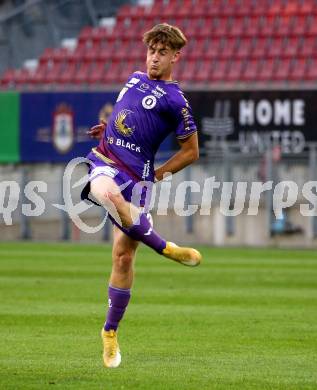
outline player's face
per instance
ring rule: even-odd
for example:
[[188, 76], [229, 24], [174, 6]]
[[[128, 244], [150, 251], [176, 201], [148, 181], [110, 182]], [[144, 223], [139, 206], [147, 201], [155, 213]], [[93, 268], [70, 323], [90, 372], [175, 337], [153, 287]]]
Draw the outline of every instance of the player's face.
[[171, 75], [173, 64], [178, 60], [179, 56], [179, 52], [172, 49], [168, 46], [164, 45], [161, 43], [157, 43], [155, 44], [151, 44], [148, 46], [146, 63], [147, 67], [147, 73], [150, 79], [167, 80], [171, 80]]

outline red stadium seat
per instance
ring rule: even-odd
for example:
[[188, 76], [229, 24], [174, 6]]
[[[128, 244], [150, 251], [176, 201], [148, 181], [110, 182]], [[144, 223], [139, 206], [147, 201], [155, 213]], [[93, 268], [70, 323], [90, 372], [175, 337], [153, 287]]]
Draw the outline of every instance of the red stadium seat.
[[210, 8], [209, 4], [204, 1], [199, 1], [196, 3], [195, 1], [195, 5], [192, 9], [192, 17], [195, 18], [204, 18], [207, 14], [209, 8]]
[[244, 30], [241, 35], [243, 35], [247, 37], [254, 37], [260, 34], [260, 18], [255, 16], [252, 17], [248, 17], [246, 20]]
[[79, 62], [84, 61], [84, 57], [86, 50], [86, 42], [79, 42], [74, 52], [73, 53], [72, 57], [72, 61], [77, 62]]
[[228, 25], [228, 18], [221, 17], [219, 18], [215, 18], [212, 25], [212, 29], [211, 36], [216, 37], [223, 37], [227, 35]]
[[222, 44], [221, 39], [211, 39], [209, 40], [207, 39], [203, 42], [205, 42], [205, 50], [204, 54], [202, 58], [209, 60], [217, 59], [219, 57], [222, 46]]
[[302, 36], [306, 33], [308, 25], [308, 21], [306, 16], [295, 16], [294, 19], [292, 27], [290, 31], [290, 35], [295, 36]]
[[93, 64], [87, 76], [87, 82], [91, 84], [96, 84], [101, 82], [102, 81], [105, 70], [105, 66], [103, 62], [98, 62]]
[[283, 52], [283, 44], [284, 42], [282, 38], [274, 38], [270, 43], [268, 48], [267, 55], [269, 57], [281, 57]]
[[193, 79], [193, 81], [198, 82], [206, 82], [210, 80], [211, 64], [211, 62], [207, 60], [200, 62], [198, 70], [194, 76]]
[[78, 38], [79, 42], [84, 42], [92, 38], [92, 33], [93, 27], [89, 26], [87, 26], [82, 29]]
[[88, 75], [90, 71], [91, 65], [90, 63], [84, 62], [82, 63], [81, 63], [76, 72], [74, 76], [73, 82], [77, 84], [87, 83], [88, 81]]
[[290, 1], [285, 3], [284, 12], [283, 10], [284, 15], [293, 16], [293, 15], [297, 15], [299, 12], [299, 7], [300, 7], [299, 3], [295, 2], [290, 2]]
[[308, 1], [302, 1], [299, 6], [299, 10], [298, 10], [300, 15], [311, 15], [313, 13], [314, 7], [312, 2]]
[[89, 62], [96, 61], [99, 57], [99, 53], [101, 45], [101, 43], [100, 41], [97, 41], [93, 42], [88, 42], [91, 44], [87, 45], [86, 45], [85, 49], [82, 54], [82, 59], [85, 61]]
[[254, 16], [262, 16], [267, 14], [268, 10], [268, 6], [267, 1], [260, 3], [262, 2], [257, 1], [256, 3], [253, 3], [253, 5], [250, 10], [251, 14]]
[[45, 82], [47, 72], [48, 64], [46, 63], [42, 64], [40, 63], [35, 71], [31, 76], [30, 74], [29, 82], [32, 84], [41, 84]]
[[282, 4], [280, 2], [276, 1], [269, 6], [266, 12], [268, 15], [273, 16], [278, 16], [282, 14], [283, 14], [284, 9]]
[[229, 63], [228, 72], [227, 70], [226, 80], [231, 81], [238, 81], [241, 79], [241, 75], [243, 71], [244, 63], [244, 61], [242, 60], [234, 60]]
[[304, 58], [309, 58], [317, 55], [317, 49], [316, 38], [310, 37], [308, 37], [304, 39], [303, 38], [299, 46], [299, 49], [298, 56]]
[[317, 15], [311, 15], [308, 26], [306, 34], [310, 36], [317, 36]]
[[45, 77], [45, 83], [49, 84], [53, 84], [57, 82], [60, 75], [61, 74], [64, 67], [64, 64], [60, 62], [58, 62], [56, 63], [48, 64], [47, 71]]
[[213, 26], [212, 19], [208, 18], [204, 18], [201, 26], [200, 29], [197, 30], [196, 35], [197, 36], [203, 38], [209, 38], [213, 36], [212, 30], [213, 32]]
[[261, 81], [267, 81], [272, 80], [274, 71], [275, 71], [275, 63], [273, 59], [270, 59], [262, 61], [258, 75], [258, 79]]
[[275, 35], [282, 37], [285, 37], [289, 35], [292, 23], [292, 18], [291, 18], [288, 16], [282, 16], [277, 19], [277, 23], [276, 28]]
[[185, 46], [186, 51], [183, 51], [183, 57], [188, 60], [200, 60], [203, 58], [205, 58], [205, 54], [207, 49], [207, 40], [202, 39], [198, 39], [192, 38], [189, 42], [187, 46]]
[[272, 77], [275, 80], [281, 80], [287, 81], [289, 78], [290, 71], [291, 61], [290, 59], [286, 59], [278, 61], [277, 65]]
[[294, 58], [297, 56], [299, 49], [299, 38], [297, 37], [289, 37], [286, 42], [284, 48], [282, 52], [282, 56], [286, 58]]
[[238, 18], [236, 17], [231, 19], [228, 27], [228, 31], [227, 32], [229, 36], [234, 37], [238, 37], [242, 35], [245, 27], [244, 18], [240, 17]]
[[311, 60], [308, 65], [307, 71], [305, 74], [305, 78], [306, 80], [310, 80], [317, 81], [317, 60], [316, 58], [312, 60]]
[[225, 39], [222, 44], [222, 47], [219, 54], [220, 58], [225, 59], [229, 59], [233, 57], [235, 53], [236, 47], [236, 43], [237, 45], [236, 39], [232, 38], [227, 38], [229, 39]]
[[246, 81], [254, 81], [257, 79], [259, 66], [259, 62], [256, 60], [249, 60], [245, 65], [242, 70], [241, 76], [241, 80]]
[[179, 7], [177, 3], [176, 2], [172, 3], [174, 2], [170, 3], [168, 3], [163, 6], [161, 13], [161, 18], [165, 18], [172, 17], [178, 13], [179, 9]]
[[275, 35], [276, 34], [276, 30], [278, 18], [275, 16], [265, 16], [262, 18], [260, 32], [260, 36], [265, 37], [270, 37]]
[[131, 46], [131, 51], [133, 50], [133, 46], [132, 48], [131, 45], [129, 41], [125, 41], [118, 43], [115, 47], [112, 55], [112, 59], [118, 61], [122, 59], [126, 59], [127, 58], [129, 54], [130, 48]]
[[7, 87], [13, 86], [14, 84], [15, 70], [13, 69], [9, 69], [5, 71], [1, 78], [0, 82], [2, 86]]
[[65, 84], [70, 84], [72, 83], [76, 73], [77, 69], [77, 64], [73, 62], [71, 62], [66, 64], [61, 73], [56, 76], [56, 83], [64, 85]]
[[266, 56], [270, 40], [269, 38], [257, 38], [254, 44], [253, 50], [251, 52], [251, 58], [257, 59], [262, 58], [263, 58]]
[[187, 61], [180, 76], [180, 79], [183, 81], [192, 81], [198, 69], [198, 63], [194, 60], [190, 61]]
[[292, 80], [304, 80], [306, 72], [307, 67], [307, 63], [306, 59], [298, 59], [294, 61], [289, 77]]
[[102, 78], [102, 82], [106, 84], [115, 84], [119, 83], [120, 76], [121, 70], [120, 66], [118, 66], [118, 64], [114, 62], [112, 62], [107, 69], [106, 69]]
[[211, 80], [214, 81], [222, 81], [226, 79], [227, 61], [221, 60], [217, 61], [216, 61], [213, 68], [211, 72]]
[[252, 39], [250, 38], [242, 38], [244, 39], [240, 39], [237, 50], [235, 55], [238, 59], [242, 59], [247, 58], [250, 56], [252, 45]]

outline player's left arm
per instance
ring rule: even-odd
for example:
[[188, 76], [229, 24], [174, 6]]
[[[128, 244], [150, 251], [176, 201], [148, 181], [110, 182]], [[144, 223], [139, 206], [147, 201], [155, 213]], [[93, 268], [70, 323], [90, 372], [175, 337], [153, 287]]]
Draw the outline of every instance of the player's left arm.
[[180, 150], [175, 154], [167, 161], [162, 165], [155, 170], [155, 178], [159, 181], [163, 179], [164, 174], [168, 172], [173, 174], [181, 170], [195, 161], [199, 158], [199, 149], [197, 132], [195, 132], [184, 139], [178, 139], [179, 147], [180, 145]]

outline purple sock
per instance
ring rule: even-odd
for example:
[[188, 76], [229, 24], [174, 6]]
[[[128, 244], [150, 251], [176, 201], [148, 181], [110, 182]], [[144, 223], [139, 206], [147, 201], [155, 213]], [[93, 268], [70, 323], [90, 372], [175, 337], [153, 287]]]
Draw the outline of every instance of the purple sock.
[[161, 254], [163, 250], [166, 246], [166, 241], [158, 235], [157, 231], [154, 231], [150, 222], [146, 215], [147, 214], [142, 213], [138, 222], [130, 227], [129, 229], [126, 229], [126, 233], [133, 238], [138, 241], [142, 242], [153, 249], [157, 252]]
[[117, 330], [119, 323], [123, 316], [130, 299], [130, 289], [124, 289], [113, 287], [109, 284], [108, 292], [108, 296], [109, 308], [104, 328], [108, 332], [110, 329]]
[[142, 213], [137, 223], [133, 225], [129, 228], [124, 228], [121, 226], [110, 216], [111, 221], [121, 230], [130, 237], [135, 240], [143, 242], [146, 245], [150, 247], [160, 254], [162, 254], [163, 250], [166, 246], [166, 241], [161, 237], [160, 237], [156, 231], [154, 231], [150, 222], [146, 215], [147, 214]]

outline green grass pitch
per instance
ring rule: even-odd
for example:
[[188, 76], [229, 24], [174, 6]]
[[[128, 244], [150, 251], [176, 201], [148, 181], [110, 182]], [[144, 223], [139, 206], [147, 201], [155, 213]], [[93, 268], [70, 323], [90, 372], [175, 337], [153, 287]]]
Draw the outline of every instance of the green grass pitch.
[[101, 390], [118, 389], [171, 389], [175, 390], [224, 389], [283, 389], [288, 390], [317, 389], [317, 253], [312, 251], [201, 248], [205, 263], [194, 269], [184, 267], [159, 256], [144, 246], [139, 249], [136, 265], [136, 278], [131, 302], [120, 328], [119, 337], [122, 354], [122, 365], [117, 369], [108, 370], [102, 367], [100, 333], [106, 308], [106, 286], [111, 264], [109, 246], [91, 245], [19, 243], [1, 243], [0, 250], [0, 389], [77, 389]]

